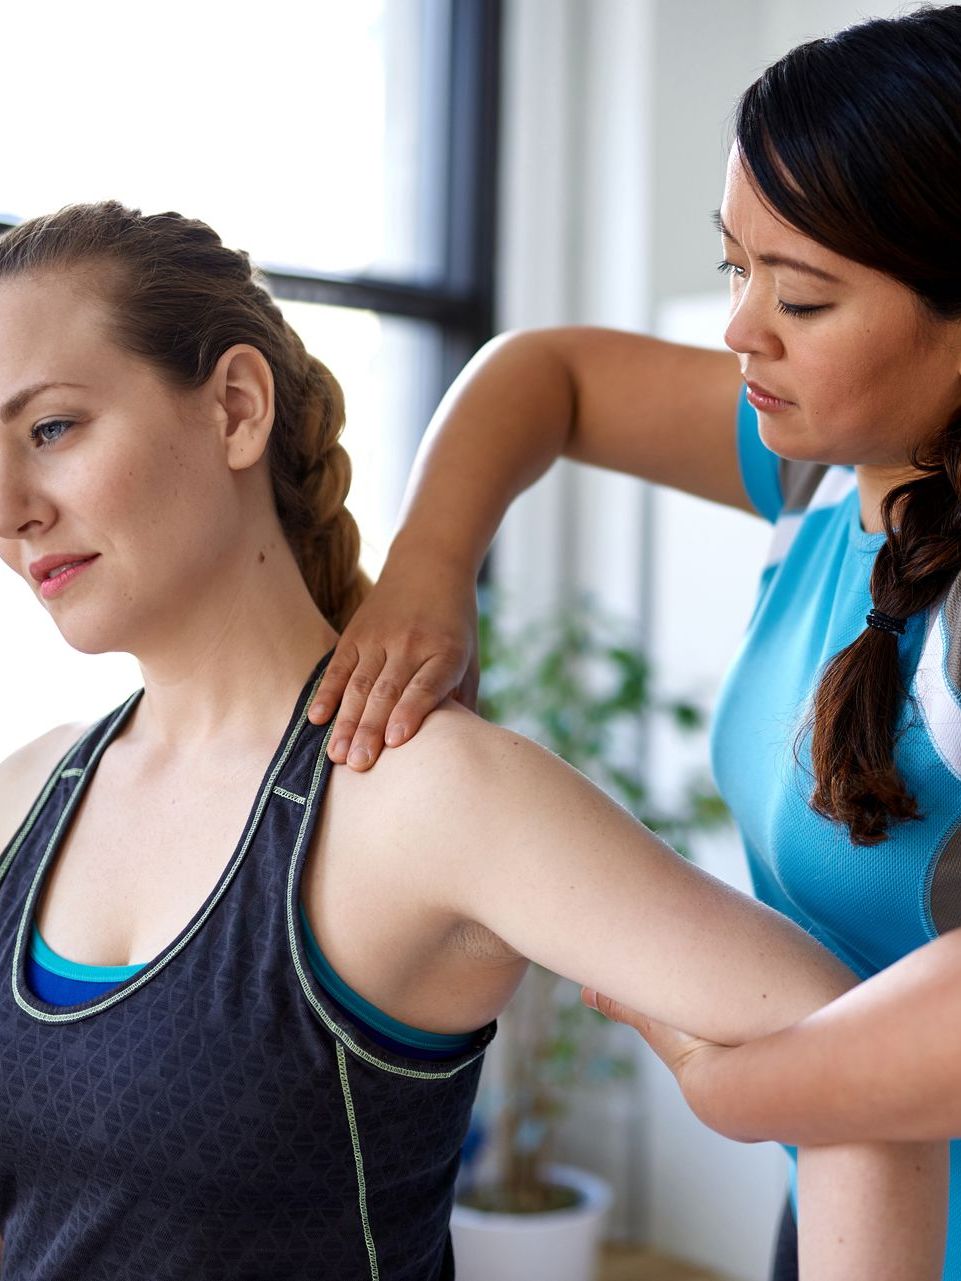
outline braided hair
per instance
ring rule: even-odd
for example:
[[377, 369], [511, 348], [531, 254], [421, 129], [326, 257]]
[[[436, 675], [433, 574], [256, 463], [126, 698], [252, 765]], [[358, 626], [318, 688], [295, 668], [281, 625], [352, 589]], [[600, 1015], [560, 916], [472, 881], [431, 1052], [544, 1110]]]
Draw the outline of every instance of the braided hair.
[[53, 213], [27, 220], [0, 236], [0, 279], [49, 270], [79, 269], [84, 284], [107, 299], [110, 337], [123, 351], [147, 360], [172, 385], [182, 390], [197, 389], [206, 382], [223, 352], [236, 343], [249, 343], [264, 355], [273, 375], [275, 415], [268, 446], [269, 469], [279, 521], [314, 602], [334, 627], [341, 631], [371, 585], [359, 566], [360, 538], [356, 523], [344, 504], [351, 480], [351, 462], [340, 440], [344, 424], [344, 394], [331, 372], [306, 349], [263, 284], [263, 277], [245, 251], [228, 249], [208, 225], [173, 212], [145, 215], [116, 201], [70, 204]]
[[[922, 313], [937, 321], [961, 319], [961, 5], [924, 6], [903, 17], [862, 22], [833, 36], [802, 43], [769, 68], [743, 93], [736, 114], [736, 143], [745, 171], [761, 199], [778, 215], [826, 248], [886, 274], [911, 289]], [[871, 845], [886, 839], [889, 822], [922, 817], [894, 762], [895, 731], [907, 692], [899, 666], [897, 633], [868, 627], [826, 665], [815, 694], [812, 715], [797, 741], [813, 726], [811, 749], [815, 780], [811, 808], [846, 825], [854, 844]], [[910, 458], [918, 476], [888, 492], [880, 509], [886, 539], [876, 557], [869, 587], [876, 610], [903, 619], [935, 603], [961, 571], [961, 407]]]

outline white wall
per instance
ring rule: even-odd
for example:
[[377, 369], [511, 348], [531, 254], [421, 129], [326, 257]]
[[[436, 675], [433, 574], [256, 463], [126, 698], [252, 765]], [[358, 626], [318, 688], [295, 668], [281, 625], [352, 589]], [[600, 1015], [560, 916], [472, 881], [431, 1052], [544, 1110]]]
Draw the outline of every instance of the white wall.
[[2, 714], [0, 718], [0, 760], [52, 727], [69, 722], [93, 722], [124, 701], [142, 682], [139, 666], [131, 655], [114, 653], [87, 655], [66, 645], [50, 614], [38, 607], [30, 587], [4, 567], [0, 567], [0, 626], [16, 628], [3, 638]]
[[[650, 208], [647, 187], [651, 82], [649, 63], [654, 7], [650, 0], [605, 0], [589, 5], [580, 0], [509, 0], [505, 7], [505, 39], [499, 275], [497, 329], [564, 323], [599, 323], [642, 328], [650, 324]], [[535, 613], [572, 587], [589, 587], [613, 608], [636, 613], [641, 603], [642, 579], [635, 550], [642, 542], [644, 487], [628, 479], [561, 462], [511, 508], [495, 546], [497, 580]]]

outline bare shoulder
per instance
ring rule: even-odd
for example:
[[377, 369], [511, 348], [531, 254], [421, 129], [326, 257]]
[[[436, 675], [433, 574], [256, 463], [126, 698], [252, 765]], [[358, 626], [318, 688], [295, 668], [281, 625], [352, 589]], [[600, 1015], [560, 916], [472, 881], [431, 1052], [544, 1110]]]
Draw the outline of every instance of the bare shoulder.
[[[336, 954], [336, 933], [354, 903], [364, 902], [366, 920], [417, 919], [422, 948], [431, 939], [445, 941], [487, 966], [517, 961], [521, 954], [494, 932], [483, 927], [465, 904], [462, 886], [474, 883], [509, 853], [505, 846], [522, 841], [526, 829], [534, 832], [547, 789], [538, 778], [540, 762], [570, 771], [563, 762], [526, 738], [486, 721], [449, 698], [426, 717], [416, 735], [401, 747], [384, 751], [370, 770], [358, 773], [343, 765], [334, 767], [318, 831], [317, 856], [306, 870], [305, 896], [329, 948]], [[346, 950], [340, 964], [350, 966], [351, 959]], [[402, 939], [395, 945], [398, 956], [406, 945]]]
[[57, 726], [19, 748], [0, 762], [0, 850], [5, 848], [26, 816], [29, 808], [57, 763], [75, 741], [89, 728], [88, 724], [75, 722]]
[[484, 719], [448, 697], [425, 718], [417, 734], [401, 748], [384, 751], [371, 771], [353, 775], [359, 779], [374, 779], [380, 770], [382, 785], [398, 783], [409, 789], [431, 788], [438, 777], [449, 779], [464, 775], [481, 784], [481, 768], [508, 765], [512, 758], [528, 760], [547, 758], [560, 764], [559, 758], [521, 734]]
[[593, 792], [586, 779], [558, 756], [520, 734], [485, 720], [449, 698], [427, 716], [417, 734], [402, 747], [383, 751], [372, 769], [363, 773], [338, 768], [341, 796], [353, 795], [352, 816], [363, 813], [371, 824], [390, 829], [417, 845], [420, 856], [429, 858], [432, 852], [447, 862], [456, 852], [469, 858], [484, 849], [485, 834], [510, 819], [519, 837], [525, 826], [534, 826], [543, 808], [560, 803], [571, 788]]

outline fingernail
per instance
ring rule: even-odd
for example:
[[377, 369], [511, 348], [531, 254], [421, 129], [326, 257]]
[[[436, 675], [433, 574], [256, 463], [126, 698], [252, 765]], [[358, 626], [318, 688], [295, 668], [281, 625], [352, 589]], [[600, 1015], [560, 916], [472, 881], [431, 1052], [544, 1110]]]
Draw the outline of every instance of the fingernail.
[[585, 988], [582, 992], [582, 1000], [591, 1008], [597, 1010], [597, 992], [594, 990]]
[[308, 713], [308, 717], [318, 721], [325, 721], [328, 717], [328, 709], [326, 704], [317, 703], [312, 706]]
[[332, 756], [346, 755], [350, 745], [350, 739], [342, 738], [335, 741], [332, 745], [330, 751]]
[[406, 735], [406, 727], [399, 725], [393, 725], [388, 728], [385, 737], [385, 741], [387, 745], [392, 747], [402, 743]]
[[354, 748], [350, 753], [347, 759], [347, 763], [352, 766], [357, 767], [366, 766], [370, 760], [370, 754], [365, 748]]

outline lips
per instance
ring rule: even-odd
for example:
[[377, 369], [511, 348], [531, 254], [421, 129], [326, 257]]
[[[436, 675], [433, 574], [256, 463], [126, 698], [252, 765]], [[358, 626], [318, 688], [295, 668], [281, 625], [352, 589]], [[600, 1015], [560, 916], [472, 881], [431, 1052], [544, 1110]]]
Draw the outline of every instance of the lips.
[[32, 577], [38, 582], [43, 582], [51, 571], [67, 565], [94, 559], [99, 553], [92, 554], [75, 552], [65, 552], [48, 555], [30, 564], [29, 571]]
[[753, 381], [745, 379], [746, 386], [756, 394], [778, 400], [782, 400], [786, 403], [792, 403], [788, 399], [769, 389]]

